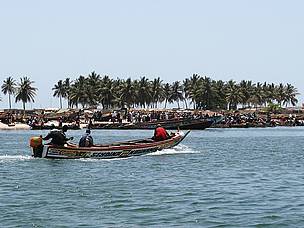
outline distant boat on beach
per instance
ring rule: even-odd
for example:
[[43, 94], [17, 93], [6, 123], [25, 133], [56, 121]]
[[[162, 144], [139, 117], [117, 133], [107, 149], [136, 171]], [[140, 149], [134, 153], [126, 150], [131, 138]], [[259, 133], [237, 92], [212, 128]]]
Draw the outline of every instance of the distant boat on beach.
[[165, 120], [149, 122], [127, 123], [96, 123], [91, 125], [90, 128], [93, 129], [155, 129], [158, 124], [169, 130], [181, 129], [192, 130], [203, 130], [210, 127], [213, 124], [218, 122], [222, 120], [222, 116], [214, 116], [216, 117], [200, 118], [194, 119], [190, 118], [180, 119]]

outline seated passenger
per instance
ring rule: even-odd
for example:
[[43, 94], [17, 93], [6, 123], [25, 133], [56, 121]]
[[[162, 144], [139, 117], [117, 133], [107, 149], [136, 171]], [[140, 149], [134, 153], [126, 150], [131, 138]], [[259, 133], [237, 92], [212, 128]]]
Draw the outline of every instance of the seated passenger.
[[87, 129], [85, 134], [83, 135], [79, 141], [79, 147], [89, 147], [93, 146], [93, 139], [91, 135], [90, 136], [91, 131], [88, 129]]
[[64, 146], [67, 142], [68, 141], [73, 139], [73, 137], [69, 138], [67, 138], [65, 132], [67, 132], [68, 128], [68, 126], [64, 125], [62, 128], [62, 130], [54, 129], [51, 130], [46, 137], [42, 138], [43, 140], [47, 140], [51, 139], [51, 142], [49, 144], [57, 145], [60, 146]]
[[158, 141], [166, 140], [166, 139], [170, 138], [170, 136], [166, 130], [162, 127], [160, 126], [162, 125], [158, 124], [154, 132], [154, 136], [152, 138], [153, 140]]

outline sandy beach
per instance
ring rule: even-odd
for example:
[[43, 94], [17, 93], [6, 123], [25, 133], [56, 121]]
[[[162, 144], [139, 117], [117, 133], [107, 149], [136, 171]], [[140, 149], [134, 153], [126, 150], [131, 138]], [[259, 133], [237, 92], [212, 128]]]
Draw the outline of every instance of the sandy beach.
[[21, 123], [17, 123], [13, 126], [9, 126], [0, 122], [0, 130], [29, 130], [30, 128], [30, 126], [26, 124]]

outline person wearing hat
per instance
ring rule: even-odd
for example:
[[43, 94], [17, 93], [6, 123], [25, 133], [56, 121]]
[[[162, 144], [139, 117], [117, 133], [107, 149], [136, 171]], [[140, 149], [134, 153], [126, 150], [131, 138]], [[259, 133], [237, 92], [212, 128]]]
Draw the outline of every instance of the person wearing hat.
[[67, 138], [65, 132], [67, 132], [68, 128], [67, 124], [62, 127], [62, 130], [55, 129], [52, 126], [53, 130], [52, 128], [51, 130], [46, 137], [42, 138], [43, 140], [47, 140], [51, 139], [51, 142], [47, 144], [51, 144], [60, 146], [64, 146], [67, 142], [68, 141], [73, 139], [73, 137]]
[[170, 138], [170, 136], [166, 130], [159, 124], [158, 123], [154, 132], [154, 136], [152, 138], [153, 140], [158, 141], [166, 140], [166, 139]]
[[87, 129], [85, 133], [81, 138], [79, 141], [79, 147], [89, 147], [93, 146], [93, 139], [91, 135], [90, 135], [91, 133], [90, 129]]

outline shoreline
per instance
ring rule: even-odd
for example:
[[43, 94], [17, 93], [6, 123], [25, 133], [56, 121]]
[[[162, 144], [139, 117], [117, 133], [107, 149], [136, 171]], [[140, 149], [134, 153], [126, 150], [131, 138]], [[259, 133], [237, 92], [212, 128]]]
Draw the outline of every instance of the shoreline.
[[1, 122], [0, 123], [0, 130], [30, 130], [31, 127], [29, 125], [21, 123], [15, 123], [15, 124], [10, 126]]
[[46, 109], [39, 110], [26, 110], [25, 115], [18, 110], [3, 110], [0, 114], [0, 130], [29, 130], [32, 126], [36, 130], [49, 128], [53, 125], [57, 129], [64, 125], [68, 125], [70, 130], [83, 129], [89, 126], [93, 129], [101, 123], [110, 127], [107, 129], [120, 129], [116, 127], [122, 124], [140, 124], [138, 123], [152, 124], [156, 122], [166, 122], [184, 120], [189, 120], [213, 118], [219, 116], [223, 118], [219, 121], [206, 128], [260, 128], [282, 126], [304, 126], [304, 109], [285, 109], [278, 113], [266, 112], [262, 109], [252, 109], [228, 111], [224, 110], [217, 111], [203, 110], [167, 109], [131, 109], [111, 110], [89, 109], [77, 109], [55, 110], [51, 111]]

